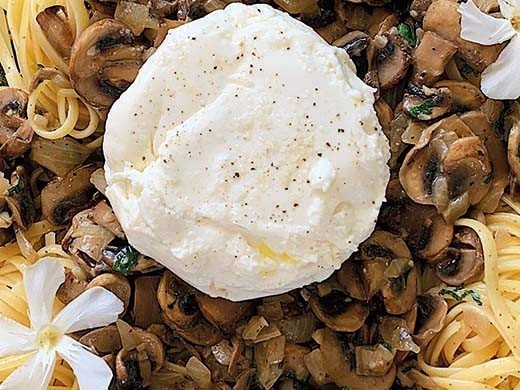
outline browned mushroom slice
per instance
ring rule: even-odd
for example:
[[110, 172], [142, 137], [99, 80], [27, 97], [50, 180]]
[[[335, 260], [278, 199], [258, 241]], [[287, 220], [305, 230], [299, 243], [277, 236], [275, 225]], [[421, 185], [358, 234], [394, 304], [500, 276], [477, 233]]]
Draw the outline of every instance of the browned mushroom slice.
[[37, 15], [36, 19], [45, 36], [53, 48], [57, 51], [59, 55], [65, 59], [69, 59], [74, 39], [68, 21], [68, 17], [65, 8], [62, 6], [51, 6], [42, 11]]
[[335, 290], [322, 297], [312, 297], [310, 302], [312, 311], [318, 319], [331, 329], [342, 332], [353, 332], [358, 330], [364, 323], [369, 313], [368, 307], [357, 301], [354, 301], [341, 291]]
[[438, 81], [434, 86], [436, 88], [446, 88], [450, 90], [453, 102], [454, 108], [459, 111], [462, 111], [478, 109], [486, 100], [479, 88], [466, 81], [446, 80]]
[[477, 111], [471, 111], [460, 116], [460, 118], [481, 140], [484, 144], [488, 153], [492, 168], [492, 175], [485, 180], [491, 180], [489, 190], [477, 205], [477, 208], [488, 214], [495, 211], [503, 194], [508, 182], [509, 170], [505, 147], [497, 134], [488, 121], [484, 113]]
[[458, 11], [458, 3], [450, 0], [440, 0], [432, 2], [424, 17], [423, 24], [423, 30], [434, 32], [444, 39], [453, 42], [458, 48], [459, 55], [475, 69], [481, 72], [487, 67], [495, 61], [500, 51], [500, 45], [486, 46], [467, 41], [461, 38], [461, 29], [460, 22], [461, 16]]
[[[478, 136], [465, 136], [459, 137], [459, 134], [467, 134], [467, 128], [462, 121], [449, 118], [433, 125], [424, 131], [419, 142], [406, 156], [399, 173], [400, 181], [404, 189], [413, 201], [426, 205], [434, 205], [443, 216], [447, 222], [452, 222], [458, 217], [464, 214], [470, 206], [479, 203], [488, 191], [491, 179], [491, 167], [487, 150]], [[451, 125], [462, 126], [454, 130], [450, 129]]]
[[323, 330], [323, 336], [320, 347], [322, 362], [328, 376], [335, 384], [341, 388], [347, 387], [352, 390], [357, 390], [376, 389], [385, 390], [390, 389], [394, 381], [396, 373], [395, 365], [392, 364], [384, 375], [380, 376], [374, 376], [358, 375], [355, 370], [356, 364], [352, 350], [349, 351], [348, 346], [343, 345], [337, 335], [329, 329]]
[[435, 267], [437, 276], [445, 283], [452, 286], [459, 286], [471, 283], [479, 280], [484, 269], [484, 259], [482, 247], [478, 236], [472, 229], [466, 228], [461, 228], [454, 234], [454, 239], [450, 246], [435, 258], [436, 263]]
[[118, 329], [117, 329], [116, 325], [111, 325], [91, 331], [83, 336], [79, 339], [80, 343], [81, 343], [93, 349], [97, 353], [101, 355], [112, 354], [116, 354], [122, 349], [122, 345]]
[[63, 88], [70, 88], [70, 82], [68, 76], [63, 72], [55, 68], [43, 67], [45, 68], [40, 68], [34, 73], [32, 77], [30, 86], [28, 91], [34, 91], [41, 82], [49, 80], [53, 83]]
[[507, 157], [513, 175], [511, 188], [513, 187], [511, 192], [514, 194], [518, 191], [518, 182], [520, 179], [520, 104], [515, 102], [512, 107], [511, 113], [507, 117], [507, 119], [510, 124], [510, 129], [508, 138]]
[[155, 323], [161, 323], [161, 309], [157, 299], [157, 291], [160, 280], [160, 276], [142, 276], [135, 278], [134, 283], [133, 312], [135, 325], [142, 328], [146, 328]]
[[361, 276], [360, 262], [350, 260], [345, 261], [337, 274], [337, 279], [350, 296], [356, 299], [364, 301], [368, 300], [368, 297]]
[[384, 36], [387, 40], [386, 45], [378, 52], [376, 60], [378, 76], [381, 89], [389, 89], [396, 86], [406, 75], [411, 61], [410, 51], [410, 47], [398, 33], [385, 33]]
[[361, 31], [352, 31], [338, 39], [333, 42], [333, 45], [345, 49], [351, 58], [360, 57], [367, 48], [370, 41], [370, 37], [365, 33]]
[[92, 220], [97, 224], [111, 231], [116, 237], [123, 238], [125, 237], [123, 230], [112, 209], [104, 199], [94, 207], [92, 211]]
[[177, 333], [182, 338], [196, 345], [209, 346], [216, 344], [222, 340], [224, 336], [220, 331], [204, 319], [200, 319], [192, 326], [184, 328], [181, 328], [168, 318], [164, 312], [162, 314], [162, 318], [165, 324]]
[[390, 314], [402, 314], [410, 310], [415, 302], [417, 293], [417, 274], [411, 257], [395, 259], [391, 262], [385, 272], [386, 280], [385, 284], [381, 290], [386, 311]]
[[310, 351], [308, 348], [297, 344], [286, 343], [285, 346], [283, 366], [284, 372], [300, 381], [306, 381], [308, 377], [309, 373], [308, 369], [305, 365], [304, 358]]
[[362, 376], [384, 376], [389, 370], [393, 363], [395, 351], [392, 347], [389, 348], [381, 344], [379, 344], [372, 346], [355, 346], [356, 374]]
[[120, 316], [124, 315], [129, 306], [132, 289], [128, 280], [123, 276], [119, 274], [114, 274], [106, 273], [98, 276], [89, 282], [86, 288], [89, 289], [95, 287], [102, 287], [110, 291], [118, 297], [124, 304], [124, 311]]
[[379, 226], [398, 234], [403, 238], [413, 253], [417, 256], [423, 259], [429, 259], [434, 257], [447, 247], [452, 240], [453, 236], [453, 225], [447, 224], [434, 207], [430, 206], [423, 206], [411, 201], [403, 189], [398, 179], [394, 179], [388, 184], [386, 196], [388, 201], [383, 205], [378, 222]]
[[88, 283], [86, 281], [78, 279], [70, 272], [66, 274], [65, 282], [60, 286], [57, 292], [57, 297], [62, 303], [66, 305], [68, 304], [84, 292], [86, 288]]
[[163, 275], [160, 281], [157, 292], [157, 298], [164, 315], [178, 328], [188, 328], [194, 325], [200, 317], [200, 313], [196, 299], [196, 291], [167, 270]]
[[457, 48], [454, 44], [438, 36], [437, 34], [427, 31], [422, 38], [413, 56], [414, 67], [413, 82], [419, 85], [426, 85], [430, 86], [442, 76], [448, 63], [456, 52]]
[[254, 302], [250, 301], [240, 302], [234, 302], [221, 298], [213, 298], [203, 294], [196, 294], [196, 300], [202, 315], [214, 326], [226, 332], [231, 332], [238, 321], [245, 318], [253, 312], [254, 308]]
[[70, 65], [70, 73], [74, 89], [93, 106], [102, 109], [108, 108], [134, 80], [140, 67], [144, 60], [145, 47], [136, 43], [133, 35], [128, 27], [123, 24], [112, 19], [103, 19], [89, 26], [74, 43], [71, 54]]
[[132, 328], [132, 337], [136, 340], [134, 349], [126, 349], [123, 342], [123, 349], [117, 354], [115, 366], [116, 366], [116, 375], [119, 385], [125, 388], [138, 388], [149, 385], [152, 373], [159, 371], [164, 364], [165, 356], [164, 346], [158, 337], [155, 335], [137, 328]]
[[26, 117], [26, 109], [28, 101], [28, 97], [27, 93], [19, 89], [13, 88], [6, 88], [0, 91], [0, 155], [12, 158], [22, 156], [30, 147], [34, 133]]
[[389, 232], [381, 230], [376, 230], [366, 241], [361, 244], [359, 251], [359, 256], [361, 260], [375, 260], [379, 259], [390, 260], [397, 258], [411, 258], [410, 252], [404, 241], [397, 236]]
[[429, 88], [425, 86], [420, 87], [410, 84], [406, 90], [403, 102], [403, 107], [404, 111], [414, 118], [420, 120], [430, 120], [438, 118], [445, 115], [452, 110], [452, 105], [453, 101], [451, 91], [447, 88]]
[[7, 194], [5, 197], [6, 204], [11, 212], [13, 219], [20, 228], [27, 229], [34, 221], [36, 217], [36, 211], [33, 200], [29, 192], [29, 182], [24, 169], [22, 166], [18, 166], [11, 175], [10, 187], [7, 190]]
[[42, 211], [43, 217], [47, 219], [52, 223], [56, 225], [66, 225], [76, 213], [89, 207], [91, 197], [95, 190], [90, 181], [91, 174], [98, 168], [98, 164], [89, 164], [75, 170], [63, 177], [58, 177], [51, 181], [42, 191], [41, 195]]
[[445, 321], [448, 310], [448, 306], [445, 300], [439, 294], [429, 293], [417, 297], [418, 305], [417, 328], [414, 338], [420, 347], [425, 346], [437, 333], [441, 331], [444, 326]]

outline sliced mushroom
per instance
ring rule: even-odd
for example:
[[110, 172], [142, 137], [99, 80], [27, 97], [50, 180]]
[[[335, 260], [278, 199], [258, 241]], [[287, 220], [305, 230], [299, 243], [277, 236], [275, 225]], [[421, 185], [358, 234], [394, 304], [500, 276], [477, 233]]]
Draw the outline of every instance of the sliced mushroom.
[[509, 170], [507, 159], [507, 154], [506, 149], [500, 138], [489, 123], [485, 114], [479, 111], [471, 111], [460, 116], [460, 118], [481, 140], [484, 144], [488, 153], [492, 168], [492, 173], [490, 177], [486, 177], [486, 180], [490, 180], [490, 186], [489, 190], [477, 205], [477, 208], [487, 213], [494, 212], [497, 208], [508, 182]]
[[370, 41], [370, 37], [365, 33], [361, 31], [351, 31], [342, 37], [333, 42], [333, 45], [345, 49], [351, 58], [360, 57], [367, 48]]
[[479, 88], [472, 84], [466, 81], [446, 80], [438, 81], [434, 86], [436, 88], [446, 88], [450, 90], [455, 110], [459, 111], [474, 110], [480, 108], [486, 100]]
[[344, 293], [338, 290], [334, 290], [327, 295], [320, 297], [313, 297], [310, 302], [311, 308], [316, 317], [332, 330], [343, 332], [353, 332], [358, 330], [364, 323], [369, 313], [368, 307], [357, 301], [351, 299]]
[[392, 33], [386, 33], [383, 35], [387, 41], [385, 46], [380, 50], [378, 52], [376, 60], [379, 82], [381, 89], [389, 89], [395, 87], [406, 75], [411, 61], [410, 48], [408, 44], [404, 40], [396, 31]]
[[297, 344], [286, 343], [285, 347], [283, 365], [284, 372], [300, 381], [306, 381], [309, 375], [309, 371], [305, 365], [304, 358], [310, 351], [308, 348]]
[[501, 48], [500, 45], [486, 46], [467, 41], [461, 38], [461, 23], [460, 25], [461, 16], [458, 10], [458, 3], [450, 0], [438, 0], [432, 2], [424, 17], [423, 24], [424, 31], [430, 31], [435, 33], [444, 39], [453, 42], [458, 48], [458, 54], [475, 69], [481, 72], [496, 60]]
[[22, 166], [17, 166], [11, 175], [10, 187], [7, 190], [7, 194], [5, 197], [5, 201], [12, 215], [13, 220], [21, 229], [26, 229], [36, 220], [36, 211], [34, 203], [30, 193], [29, 182], [24, 169]]
[[75, 299], [84, 292], [87, 287], [87, 282], [83, 280], [78, 279], [70, 272], [66, 274], [66, 278], [63, 284], [59, 288], [57, 292], [57, 297], [62, 303], [66, 305]]
[[385, 283], [381, 290], [384, 301], [385, 308], [388, 313], [396, 315], [405, 313], [410, 310], [415, 302], [417, 294], [417, 274], [411, 257], [407, 258], [401, 258], [393, 260], [389, 265], [385, 273], [386, 279]]
[[58, 177], [53, 180], [43, 189], [41, 194], [42, 210], [43, 216], [55, 225], [66, 225], [76, 213], [89, 207], [91, 196], [95, 190], [89, 180], [92, 173], [98, 168], [97, 164], [89, 164], [75, 170], [63, 177]]
[[74, 40], [68, 21], [68, 16], [64, 7], [56, 5], [46, 8], [37, 15], [36, 19], [43, 33], [53, 48], [57, 51], [59, 55], [65, 59], [71, 58], [70, 57], [71, 50]]
[[425, 85], [430, 86], [442, 76], [448, 63], [457, 51], [457, 47], [452, 43], [442, 38], [433, 32], [426, 31], [414, 53], [413, 61], [414, 65], [413, 82], [419, 85]]
[[390, 389], [394, 381], [396, 373], [395, 365], [392, 364], [384, 375], [380, 376], [374, 376], [358, 375], [355, 369], [357, 365], [354, 351], [347, 345], [343, 345], [338, 336], [328, 328], [323, 331], [323, 336], [320, 347], [323, 366], [329, 378], [340, 388], [347, 387], [352, 390], [361, 390], [372, 389], [385, 390]]
[[445, 115], [452, 110], [453, 99], [451, 92], [448, 88], [429, 88], [425, 86], [420, 87], [410, 84], [406, 90], [403, 102], [403, 110], [411, 116], [416, 119], [425, 121], [435, 119]]
[[161, 308], [157, 299], [157, 291], [160, 280], [160, 276], [141, 276], [134, 279], [133, 313], [135, 325], [142, 328], [148, 328], [150, 325], [162, 322], [161, 317]]
[[368, 300], [368, 296], [365, 289], [361, 275], [361, 271], [360, 262], [350, 260], [345, 261], [339, 271], [338, 270], [337, 277], [338, 281], [352, 298], [359, 300], [366, 301]]
[[378, 344], [373, 346], [355, 346], [356, 374], [362, 376], [384, 376], [390, 369], [393, 363], [395, 351], [392, 347], [392, 350], [382, 344]]
[[418, 305], [417, 328], [414, 338], [418, 345], [422, 347], [426, 345], [437, 333], [441, 331], [444, 325], [448, 310], [448, 306], [445, 300], [438, 294], [429, 293], [417, 297]]
[[199, 320], [193, 326], [182, 328], [177, 325], [163, 312], [162, 314], [162, 318], [165, 324], [177, 333], [182, 338], [196, 345], [209, 346], [216, 344], [223, 339], [223, 335], [220, 331], [205, 320]]
[[40, 68], [34, 73], [32, 77], [30, 86], [28, 91], [34, 91], [41, 82], [49, 80], [53, 83], [63, 88], [70, 88], [70, 82], [68, 76], [63, 72], [55, 68], [43, 67], [45, 68]]
[[455, 234], [452, 244], [434, 259], [437, 277], [445, 283], [452, 286], [459, 286], [468, 284], [479, 280], [484, 270], [484, 257], [481, 243], [477, 234], [471, 228], [460, 228]]
[[129, 306], [132, 289], [128, 280], [124, 276], [117, 274], [106, 273], [98, 276], [89, 282], [86, 288], [87, 290], [96, 287], [102, 287], [110, 291], [118, 297], [124, 304], [124, 311], [121, 315], [124, 315]]
[[81, 343], [93, 349], [96, 353], [100, 355], [112, 354], [116, 354], [122, 349], [122, 345], [118, 329], [117, 329], [116, 325], [111, 325], [91, 331], [83, 336], [79, 339], [80, 343]]
[[94, 207], [92, 211], [92, 220], [97, 224], [109, 230], [117, 237], [123, 239], [125, 236], [123, 230], [112, 209], [104, 199]]
[[467, 211], [470, 205], [478, 204], [488, 192], [492, 176], [491, 165], [487, 150], [479, 137], [474, 136], [466, 125], [459, 119], [455, 117], [450, 117], [433, 125], [424, 131], [419, 142], [406, 156], [399, 173], [400, 181], [404, 189], [413, 201], [426, 205], [434, 205], [443, 216], [447, 222], [452, 222]]
[[151, 378], [152, 373], [159, 371], [164, 364], [165, 356], [165, 352], [163, 344], [157, 336], [153, 334], [137, 328], [132, 328], [132, 337], [137, 340], [135, 348], [129, 349], [124, 348], [116, 355], [116, 375], [119, 385], [125, 388], [141, 388], [148, 385]]
[[512, 107], [511, 113], [509, 114], [507, 118], [510, 123], [510, 129], [508, 139], [507, 154], [507, 158], [513, 174], [515, 180], [513, 182], [517, 188], [516, 181], [520, 180], [520, 104], [515, 102]]
[[196, 291], [167, 270], [163, 275], [160, 281], [157, 292], [157, 298], [164, 315], [179, 328], [188, 328], [194, 325], [200, 317], [200, 313], [196, 297]]
[[196, 300], [201, 314], [214, 326], [228, 333], [232, 331], [236, 323], [241, 320], [252, 314], [254, 307], [254, 301], [234, 302], [221, 298], [213, 298], [205, 294], [196, 294]]
[[28, 97], [27, 93], [19, 89], [13, 88], [6, 88], [0, 91], [0, 155], [12, 158], [19, 157], [23, 155], [29, 150], [34, 134], [29, 122], [26, 118], [26, 109], [28, 101]]
[[394, 179], [389, 183], [386, 196], [388, 201], [383, 205], [378, 222], [380, 226], [394, 233], [399, 235], [403, 238], [414, 255], [424, 259], [431, 259], [448, 247], [453, 237], [453, 225], [445, 222], [434, 207], [430, 206], [423, 206], [411, 201], [403, 189], [398, 179]]
[[70, 63], [70, 74], [74, 89], [81, 96], [92, 105], [100, 109], [107, 109], [134, 80], [140, 67], [144, 61], [146, 47], [137, 43], [129, 28], [123, 24], [112, 19], [103, 19], [91, 25], [76, 39], [72, 48]]

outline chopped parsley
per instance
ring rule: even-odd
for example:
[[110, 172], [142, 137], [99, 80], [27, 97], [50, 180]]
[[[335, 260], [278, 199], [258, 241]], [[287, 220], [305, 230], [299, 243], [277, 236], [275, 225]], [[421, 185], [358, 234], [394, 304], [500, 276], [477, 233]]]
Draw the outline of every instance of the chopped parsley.
[[381, 342], [380, 344], [389, 351], [392, 352], [393, 352], [393, 346], [390, 344], [386, 342]]
[[413, 107], [409, 110], [410, 115], [415, 118], [419, 119], [422, 117], [427, 116], [432, 114], [432, 110], [435, 105], [435, 100], [432, 98], [427, 98], [423, 103]]
[[480, 307], [483, 303], [478, 293], [471, 289], [465, 289], [461, 286], [452, 289], [444, 288], [439, 291], [439, 295], [444, 296], [449, 296], [453, 298], [456, 302], [460, 302], [469, 295]]
[[398, 31], [402, 38], [412, 47], [416, 47], [417, 43], [417, 39], [415, 29], [411, 26], [405, 23], [400, 23], [398, 26]]
[[115, 256], [115, 261], [113, 265], [113, 269], [125, 275], [131, 272], [134, 267], [137, 263], [138, 258], [140, 254], [134, 248], [128, 245], [119, 250]]
[[16, 194], [21, 194], [25, 189], [25, 185], [24, 180], [20, 177], [16, 183], [8, 188], [8, 192], [9, 196], [12, 196]]

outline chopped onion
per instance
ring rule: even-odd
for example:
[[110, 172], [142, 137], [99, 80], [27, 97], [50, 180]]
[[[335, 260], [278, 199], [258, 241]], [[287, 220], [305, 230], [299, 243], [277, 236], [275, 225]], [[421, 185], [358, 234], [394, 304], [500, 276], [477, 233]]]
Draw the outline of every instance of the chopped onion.
[[280, 336], [264, 342], [255, 344], [254, 351], [255, 360], [257, 371], [258, 382], [267, 390], [271, 389], [282, 374], [283, 373], [282, 362], [284, 357], [285, 345], [285, 336]]
[[254, 343], [258, 343], [262, 342], [281, 336], [281, 332], [280, 331], [276, 326], [272, 324], [267, 327], [263, 328], [261, 331], [253, 341]]
[[263, 329], [269, 326], [269, 324], [263, 316], [252, 316], [242, 333], [242, 338], [246, 341], [254, 341]]
[[219, 343], [211, 346], [211, 351], [218, 363], [224, 365], [228, 366], [230, 364], [233, 351], [228, 341], [224, 340]]
[[377, 346], [356, 346], [355, 349], [356, 373], [359, 375], [372, 376], [382, 376], [386, 374], [393, 362], [395, 354], [395, 350], [391, 350], [380, 344], [375, 345]]
[[90, 178], [91, 183], [101, 194], [106, 195], [106, 189], [108, 185], [106, 181], [104, 170], [103, 168], [99, 168], [93, 172]]
[[211, 387], [211, 372], [199, 359], [195, 357], [191, 357], [186, 365], [187, 373], [193, 380], [200, 390], [209, 390]]
[[274, 301], [270, 302], [265, 302], [260, 306], [258, 308], [258, 313], [263, 316], [269, 321], [277, 321], [282, 319], [284, 315], [283, 309], [280, 301]]
[[133, 335], [133, 330], [132, 326], [121, 320], [117, 320], [116, 324], [121, 340], [122, 345], [124, 350], [129, 351], [135, 349], [140, 343], [140, 339]]
[[399, 351], [410, 351], [416, 353], [416, 354], [420, 352], [420, 348], [413, 340], [409, 330], [405, 319], [397, 317], [393, 317], [387, 316], [388, 317], [383, 317], [379, 325], [379, 331], [384, 341], [389, 344], [395, 349]]
[[31, 159], [59, 176], [64, 176], [78, 166], [84, 163], [93, 151], [71, 138], [67, 137], [55, 140], [48, 140], [40, 137], [36, 137], [32, 144], [31, 153]]
[[126, 1], [120, 1], [116, 8], [114, 17], [115, 19], [124, 23], [129, 26], [133, 34], [137, 36], [141, 34], [145, 28], [159, 29], [159, 20], [150, 14], [150, 9], [149, 5], [145, 5]]
[[12, 224], [12, 219], [10, 215], [7, 211], [4, 211], [0, 213], [0, 229], [2, 229], [9, 228]]
[[295, 343], [304, 343], [309, 341], [312, 339], [312, 335], [315, 330], [317, 325], [317, 321], [315, 317], [312, 312], [308, 312], [301, 315], [297, 316], [290, 317], [280, 320], [278, 326], [280, 330], [286, 337], [287, 341]]
[[32, 263], [38, 259], [37, 253], [33, 246], [22, 230], [16, 225], [15, 225], [14, 229], [18, 246], [22, 255], [28, 260]]
[[327, 372], [323, 361], [321, 349], [315, 349], [304, 357], [304, 361], [307, 368], [311, 375], [314, 382], [319, 386], [324, 385], [330, 382], [329, 376]]

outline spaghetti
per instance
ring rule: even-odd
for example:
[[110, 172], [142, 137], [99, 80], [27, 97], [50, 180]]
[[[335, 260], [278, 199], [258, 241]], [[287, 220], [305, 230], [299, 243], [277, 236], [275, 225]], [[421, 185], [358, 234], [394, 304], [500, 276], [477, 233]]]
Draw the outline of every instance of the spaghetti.
[[502, 212], [486, 216], [486, 225], [474, 220], [466, 219], [459, 220], [457, 225], [471, 228], [477, 233], [481, 241], [485, 260], [485, 271], [483, 280], [465, 287], [474, 291], [481, 297], [482, 305], [470, 298], [451, 307], [447, 317], [445, 327], [432, 341], [419, 356], [419, 366], [437, 384], [443, 388], [452, 389], [520, 389], [520, 215]]
[[30, 91], [33, 78], [39, 68], [46, 67], [58, 70], [69, 76], [69, 65], [49, 42], [37, 21], [38, 14], [47, 8], [53, 6], [62, 6], [67, 14], [69, 26], [73, 36], [77, 37], [89, 24], [89, 13], [82, 0], [0, 0], [0, 7], [5, 12], [0, 12], [0, 62], [4, 70], [9, 86], [29, 91], [28, 118], [35, 133], [44, 138], [57, 139], [69, 135], [77, 139], [82, 139], [92, 136], [100, 127], [100, 118], [97, 112], [85, 102], [73, 89], [68, 80], [60, 80], [60, 85], [50, 80], [43, 81], [34, 90]]

